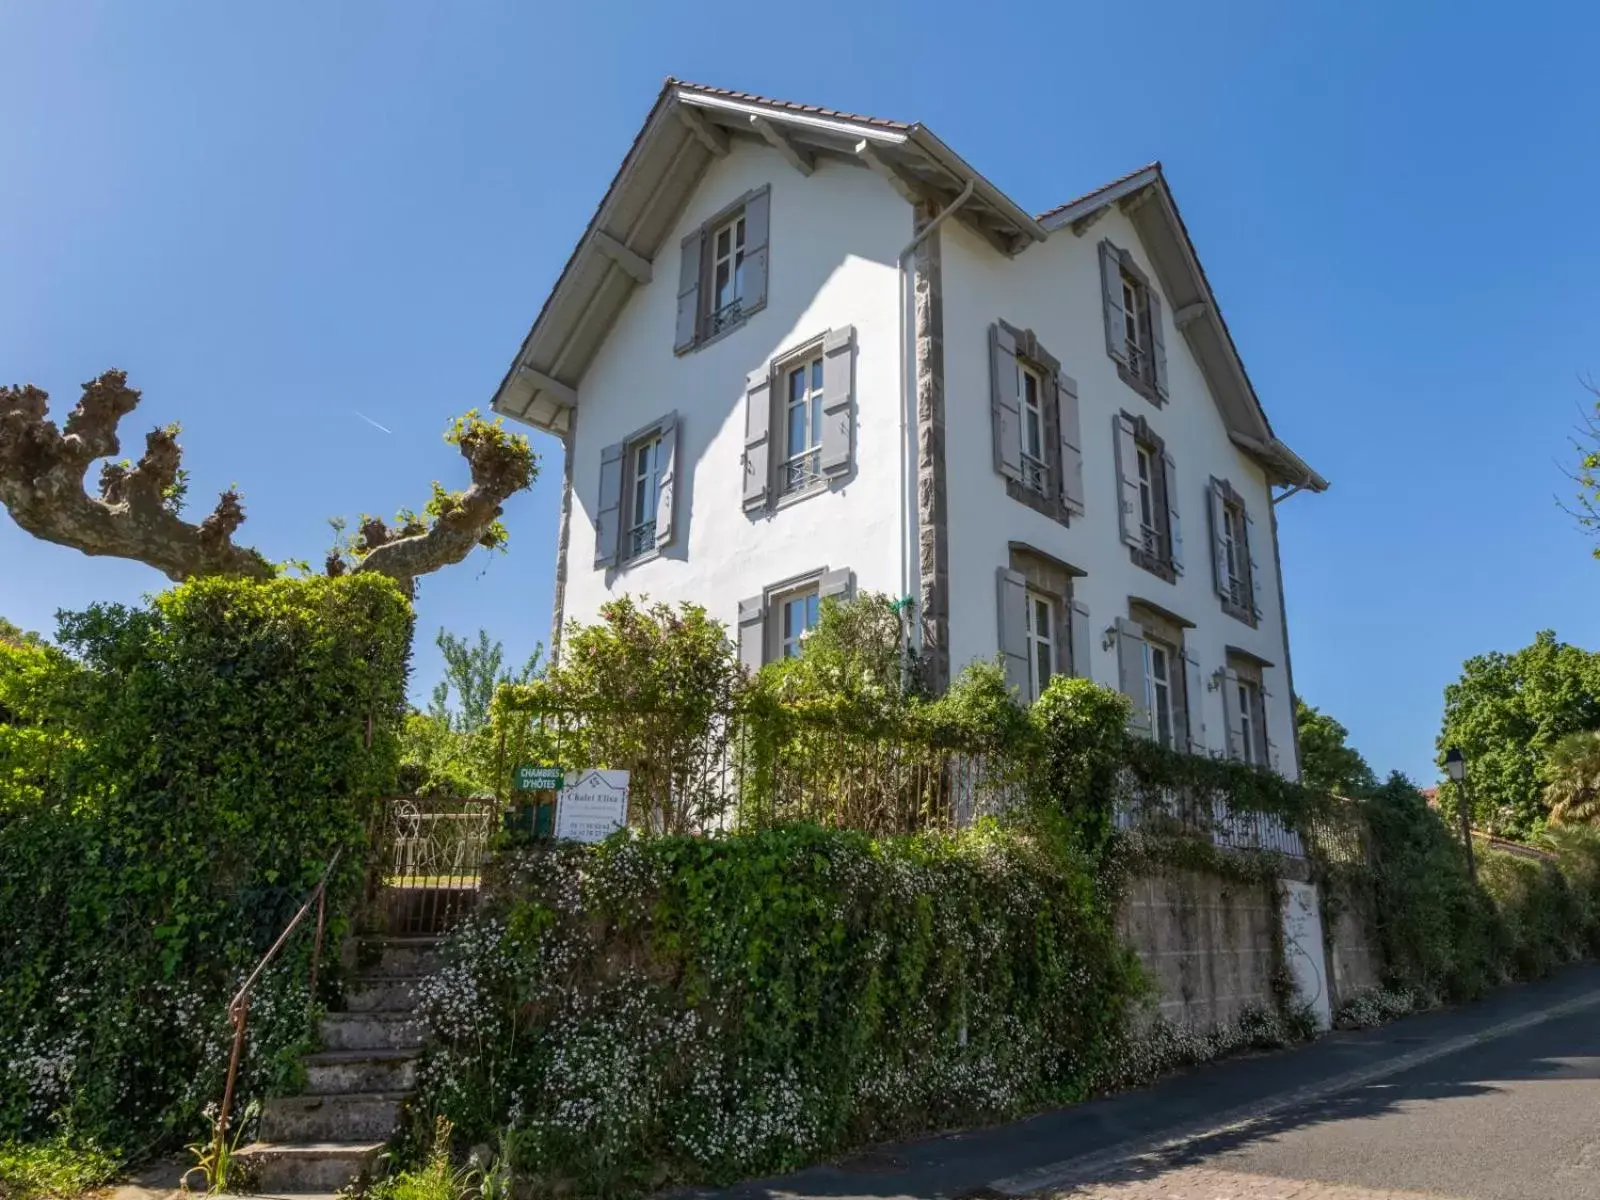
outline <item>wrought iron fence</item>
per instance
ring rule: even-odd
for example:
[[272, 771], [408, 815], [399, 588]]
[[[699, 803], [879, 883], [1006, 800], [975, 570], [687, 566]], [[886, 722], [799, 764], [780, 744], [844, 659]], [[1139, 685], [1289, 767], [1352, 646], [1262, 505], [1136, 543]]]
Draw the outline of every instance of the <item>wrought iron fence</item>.
[[380, 807], [380, 831], [374, 875], [380, 927], [395, 935], [440, 933], [469, 913], [475, 904], [479, 875], [503, 807], [493, 798], [466, 798], [401, 796], [384, 799]]

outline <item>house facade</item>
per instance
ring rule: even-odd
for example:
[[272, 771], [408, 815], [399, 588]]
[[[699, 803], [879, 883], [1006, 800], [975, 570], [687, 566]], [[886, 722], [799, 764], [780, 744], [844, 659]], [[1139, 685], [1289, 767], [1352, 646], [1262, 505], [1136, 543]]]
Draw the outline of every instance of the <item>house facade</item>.
[[605, 600], [624, 593], [700, 604], [731, 628], [750, 667], [797, 651], [824, 598], [867, 589], [911, 601], [916, 634], [937, 686], [970, 661], [1000, 658], [1018, 695], [1029, 700], [1057, 673], [1084, 675], [1128, 693], [1140, 728], [1176, 747], [1263, 763], [1295, 777], [1291, 681], [1273, 501], [1327, 484], [1271, 432], [1157, 164], [1044, 214], [1028, 215], [925, 128], [669, 81], [495, 396], [494, 410], [562, 437], [565, 453], [552, 646], [567, 619], [592, 620]]

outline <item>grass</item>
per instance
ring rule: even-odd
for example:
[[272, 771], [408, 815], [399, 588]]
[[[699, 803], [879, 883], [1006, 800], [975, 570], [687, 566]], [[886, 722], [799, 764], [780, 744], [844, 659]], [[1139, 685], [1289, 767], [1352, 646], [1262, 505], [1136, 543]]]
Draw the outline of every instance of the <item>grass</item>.
[[118, 1158], [89, 1143], [76, 1144], [60, 1137], [43, 1142], [0, 1141], [0, 1196], [8, 1200], [73, 1200], [108, 1182], [121, 1166]]

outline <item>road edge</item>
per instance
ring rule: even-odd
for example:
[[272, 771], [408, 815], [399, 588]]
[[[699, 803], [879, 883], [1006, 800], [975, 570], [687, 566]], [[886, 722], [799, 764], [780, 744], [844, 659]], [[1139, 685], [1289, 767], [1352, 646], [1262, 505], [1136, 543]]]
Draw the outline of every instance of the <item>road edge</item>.
[[984, 1190], [1006, 1196], [1023, 1196], [1081, 1181], [1082, 1176], [1103, 1171], [1124, 1161], [1175, 1151], [1200, 1140], [1245, 1129], [1289, 1109], [1332, 1095], [1347, 1091], [1500, 1038], [1600, 1005], [1600, 988], [1539, 1011], [1512, 1018], [1476, 1032], [1436, 1043], [1367, 1067], [1363, 1067], [1229, 1110], [1225, 1113], [1164, 1130], [1161, 1134], [1127, 1139], [1112, 1146], [991, 1181]]

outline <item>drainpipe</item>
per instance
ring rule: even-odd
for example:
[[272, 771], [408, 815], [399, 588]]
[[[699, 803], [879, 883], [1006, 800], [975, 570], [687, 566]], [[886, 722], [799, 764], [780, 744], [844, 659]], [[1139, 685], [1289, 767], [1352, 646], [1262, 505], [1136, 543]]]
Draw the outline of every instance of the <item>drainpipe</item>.
[[[929, 237], [973, 195], [976, 181], [970, 178], [957, 197], [916, 234], [900, 253], [897, 260], [899, 295], [899, 328], [900, 366], [903, 390], [900, 423], [901, 596], [908, 599], [912, 595], [910, 559], [911, 532], [908, 459], [914, 451], [909, 439], [910, 414], [917, 407], [916, 382], [913, 367], [915, 352], [909, 343], [914, 334], [914, 294], [907, 289], [910, 277], [907, 267], [908, 260]], [[913, 624], [914, 645], [920, 645], [920, 621]]]

